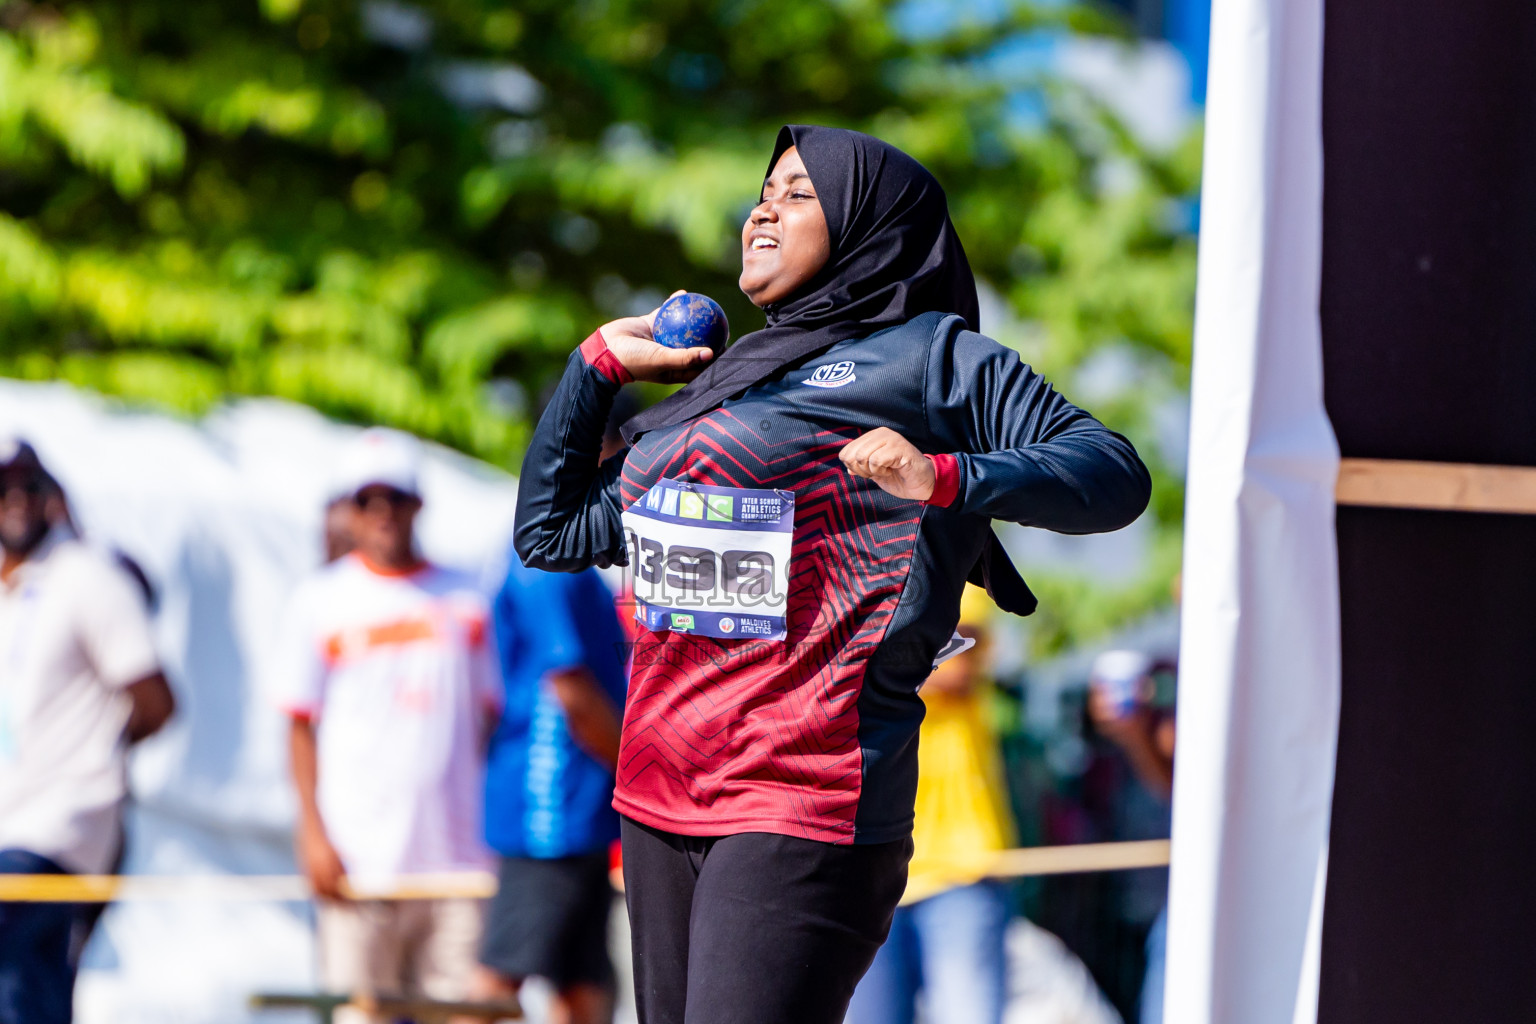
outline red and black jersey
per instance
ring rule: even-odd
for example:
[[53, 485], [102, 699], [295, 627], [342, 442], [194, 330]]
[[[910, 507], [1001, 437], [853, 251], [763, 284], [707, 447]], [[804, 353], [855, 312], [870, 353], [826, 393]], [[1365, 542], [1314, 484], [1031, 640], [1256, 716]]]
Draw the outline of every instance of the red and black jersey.
[[[916, 747], [923, 706], [916, 692], [957, 623], [962, 588], [992, 537], [992, 518], [1067, 533], [1107, 532], [1134, 521], [1149, 500], [1150, 478], [1130, 443], [1063, 398], [1010, 349], [964, 328], [959, 317], [925, 314], [900, 326], [837, 344], [685, 423], [644, 433], [632, 448], [598, 466], [598, 454], [610, 404], [628, 376], [596, 334], [574, 354], [531, 442], [520, 485], [515, 546], [527, 566], [562, 571], [628, 562], [621, 513], [663, 478], [708, 485], [793, 490], [795, 505], [786, 641], [722, 639], [683, 633], [645, 633], [636, 646], [623, 729], [614, 806], [632, 819], [670, 832], [705, 836], [761, 831], [833, 842], [888, 842], [910, 833], [917, 777]], [[934, 460], [939, 485], [927, 503], [897, 498], [846, 471], [837, 456], [845, 442], [881, 425], [896, 430]]]

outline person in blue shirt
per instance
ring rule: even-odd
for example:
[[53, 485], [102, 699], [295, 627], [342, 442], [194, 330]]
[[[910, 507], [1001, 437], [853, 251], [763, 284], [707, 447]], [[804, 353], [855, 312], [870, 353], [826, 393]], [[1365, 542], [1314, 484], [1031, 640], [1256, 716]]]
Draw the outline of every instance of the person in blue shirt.
[[500, 855], [498, 892], [490, 907], [481, 954], [481, 998], [515, 996], [526, 976], [546, 977], [557, 990], [550, 1016], [554, 1024], [604, 1024], [613, 1014], [613, 972], [607, 949], [608, 916], [613, 895], [609, 880], [609, 847], [619, 836], [619, 817], [611, 806], [621, 718], [627, 680], [626, 639], [618, 620], [613, 596], [595, 569], [569, 575], [527, 570], [515, 556], [492, 605], [492, 620], [504, 681], [506, 705], [488, 749], [484, 819], [487, 844]]

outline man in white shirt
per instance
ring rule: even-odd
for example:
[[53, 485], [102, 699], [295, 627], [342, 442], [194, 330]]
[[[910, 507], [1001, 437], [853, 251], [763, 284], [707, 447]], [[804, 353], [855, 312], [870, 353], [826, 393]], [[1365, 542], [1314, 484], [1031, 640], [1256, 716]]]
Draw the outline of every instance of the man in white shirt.
[[331, 991], [463, 999], [476, 962], [483, 908], [472, 900], [387, 900], [404, 876], [486, 869], [491, 861], [481, 839], [480, 810], [484, 740], [502, 695], [491, 653], [485, 600], [470, 577], [429, 564], [415, 550], [413, 523], [421, 505], [417, 480], [418, 447], [406, 436], [372, 429], [359, 439], [342, 476], [354, 506], [351, 526], [355, 548], [303, 583], [290, 605], [277, 659], [274, 689], [291, 722], [290, 749], [300, 812], [296, 841], [301, 864], [317, 895], [322, 980]]
[[[67, 524], [48, 521], [49, 480], [33, 448], [19, 439], [0, 437], [0, 726], [0, 874], [108, 873], [121, 850], [121, 808], [127, 794], [126, 749], [158, 730], [172, 715], [175, 703], [153, 648], [147, 607], [135, 580], [108, 556], [82, 544]], [[74, 965], [71, 961], [71, 932], [81, 917], [71, 904], [0, 904], [0, 1024], [64, 1024], [70, 1020]]]

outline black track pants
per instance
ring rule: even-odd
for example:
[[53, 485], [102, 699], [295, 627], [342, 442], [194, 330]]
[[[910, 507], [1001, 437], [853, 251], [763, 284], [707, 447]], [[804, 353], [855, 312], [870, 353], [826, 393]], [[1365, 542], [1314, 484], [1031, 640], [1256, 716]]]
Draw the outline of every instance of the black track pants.
[[766, 833], [747, 833], [711, 838], [681, 836], [622, 820], [623, 863], [633, 946], [639, 1024], [840, 1024], [855, 987], [885, 939], [906, 882], [912, 840], [870, 845], [838, 845]]

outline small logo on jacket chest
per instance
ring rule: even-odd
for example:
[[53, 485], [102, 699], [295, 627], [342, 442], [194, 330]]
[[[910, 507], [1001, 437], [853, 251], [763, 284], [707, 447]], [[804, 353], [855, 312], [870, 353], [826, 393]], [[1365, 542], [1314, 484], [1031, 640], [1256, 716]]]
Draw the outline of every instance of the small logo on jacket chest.
[[822, 388], [834, 388], [853, 383], [857, 379], [854, 373], [855, 363], [849, 359], [819, 366], [812, 372], [811, 376], [802, 382], [804, 385]]

